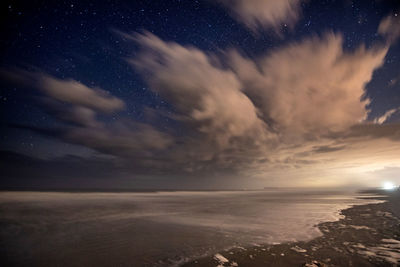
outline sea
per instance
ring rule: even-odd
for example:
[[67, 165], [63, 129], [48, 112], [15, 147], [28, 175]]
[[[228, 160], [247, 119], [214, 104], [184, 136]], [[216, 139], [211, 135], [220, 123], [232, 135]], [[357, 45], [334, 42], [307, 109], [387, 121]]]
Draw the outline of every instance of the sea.
[[356, 193], [277, 190], [260, 190], [258, 191], [203, 191], [137, 192], [77, 192], [0, 192], [0, 260], [2, 266], [178, 266], [188, 261], [235, 247], [242, 248], [264, 244], [275, 244], [290, 241], [305, 241], [322, 235], [316, 227], [318, 223], [341, 219], [340, 210], [353, 206], [380, 202]]

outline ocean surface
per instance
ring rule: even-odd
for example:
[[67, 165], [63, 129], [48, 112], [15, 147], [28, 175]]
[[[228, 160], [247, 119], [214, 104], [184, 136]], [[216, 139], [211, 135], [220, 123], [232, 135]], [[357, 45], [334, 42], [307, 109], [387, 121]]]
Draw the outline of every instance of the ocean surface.
[[321, 222], [338, 220], [340, 216], [339, 210], [355, 205], [376, 203], [376, 200], [358, 198], [356, 194], [283, 191], [220, 191], [216, 192], [157, 192], [135, 193], [81, 193], [39, 192], [0, 192], [0, 260], [4, 265], [21, 266], [176, 266], [189, 260], [237, 246], [242, 247], [259, 244], [289, 241], [309, 240], [321, 234], [315, 225]]

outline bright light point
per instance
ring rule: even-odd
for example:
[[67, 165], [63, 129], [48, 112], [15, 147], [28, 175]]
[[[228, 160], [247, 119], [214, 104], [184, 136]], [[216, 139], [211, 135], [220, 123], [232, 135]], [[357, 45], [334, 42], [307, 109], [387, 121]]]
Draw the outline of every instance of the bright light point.
[[396, 188], [395, 184], [391, 182], [385, 182], [383, 185], [383, 189], [388, 190], [392, 190]]

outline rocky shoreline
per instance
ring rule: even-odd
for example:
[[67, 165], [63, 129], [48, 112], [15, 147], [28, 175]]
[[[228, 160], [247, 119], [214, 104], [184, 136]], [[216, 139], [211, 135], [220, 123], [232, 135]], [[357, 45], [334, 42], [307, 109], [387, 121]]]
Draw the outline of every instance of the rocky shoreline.
[[400, 202], [400, 192], [389, 194], [384, 203], [355, 206], [341, 211], [343, 218], [338, 221], [321, 223], [317, 226], [324, 235], [307, 242], [295, 242], [271, 245], [265, 245], [246, 248], [238, 247], [184, 264], [185, 267], [194, 266], [200, 267], [207, 266], [278, 266], [282, 267], [289, 266], [305, 266], [309, 267], [332, 266], [400, 266], [400, 216], [399, 212]]

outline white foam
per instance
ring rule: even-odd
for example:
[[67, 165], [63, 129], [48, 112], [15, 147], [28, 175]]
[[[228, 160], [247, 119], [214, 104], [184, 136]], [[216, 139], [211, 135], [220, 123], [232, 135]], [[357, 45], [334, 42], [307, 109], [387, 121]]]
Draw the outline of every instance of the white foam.
[[350, 227], [357, 230], [375, 230], [367, 226], [350, 225], [347, 225]]
[[298, 246], [293, 246], [295, 247], [291, 247], [291, 249], [299, 253], [304, 253], [308, 251]]
[[400, 242], [399, 240], [391, 239], [382, 239], [381, 241], [385, 243], [378, 245], [380, 246], [372, 247], [358, 246], [356, 247], [361, 249], [357, 251], [358, 253], [367, 257], [373, 257], [382, 259], [390, 263], [397, 264], [395, 265], [400, 264]]

